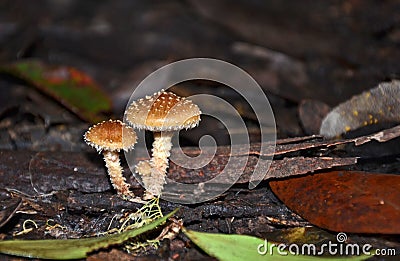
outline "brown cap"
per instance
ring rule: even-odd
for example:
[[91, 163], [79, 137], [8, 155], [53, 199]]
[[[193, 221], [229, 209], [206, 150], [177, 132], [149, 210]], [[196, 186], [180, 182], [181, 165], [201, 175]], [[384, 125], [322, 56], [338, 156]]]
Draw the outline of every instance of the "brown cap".
[[109, 121], [104, 121], [93, 126], [85, 133], [84, 138], [85, 142], [89, 145], [95, 148], [99, 152], [103, 150], [115, 151], [119, 151], [122, 149], [127, 151], [133, 148], [137, 138], [135, 131], [130, 127], [118, 120], [107, 120]]
[[147, 96], [132, 103], [126, 111], [126, 120], [134, 127], [140, 129], [144, 129], [152, 131], [170, 131], [193, 128], [199, 124], [201, 111], [197, 105], [196, 105], [190, 100], [180, 97], [173, 93], [162, 90], [159, 92], [155, 93], [151, 96]]

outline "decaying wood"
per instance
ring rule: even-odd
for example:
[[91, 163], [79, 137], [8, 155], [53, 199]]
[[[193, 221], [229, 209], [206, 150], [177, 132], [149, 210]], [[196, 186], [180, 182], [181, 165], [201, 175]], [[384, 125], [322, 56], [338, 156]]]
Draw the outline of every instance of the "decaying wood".
[[[241, 148], [234, 149], [235, 153], [231, 153], [231, 146], [219, 146], [216, 152], [217, 155], [225, 155], [236, 156], [253, 155], [269, 157], [287, 154], [293, 152], [303, 151], [307, 150], [333, 147], [339, 145], [353, 143], [357, 146], [373, 141], [384, 142], [400, 137], [400, 125], [394, 127], [372, 134], [349, 139], [329, 140], [324, 140], [322, 136], [316, 135], [278, 140], [276, 142], [275, 150], [266, 149], [267, 152], [260, 152], [262, 146], [266, 147], [271, 146], [272, 142], [264, 143], [257, 143], [251, 144], [249, 150]], [[215, 149], [206, 150], [208, 149], [206, 148], [201, 151], [197, 148], [186, 147], [182, 150], [189, 155], [198, 155], [201, 153], [209, 153]]]
[[381, 131], [371, 135], [364, 136], [357, 138], [353, 139], [356, 146], [358, 146], [364, 144], [373, 140], [375, 140], [379, 142], [386, 142], [400, 136], [400, 125], [395, 126], [395, 127]]
[[17, 197], [13, 198], [8, 192], [4, 190], [0, 190], [0, 199], [1, 203], [0, 210], [0, 227], [7, 223], [10, 219], [20, 207], [21, 205], [21, 199]]
[[[54, 191], [71, 189], [88, 193], [103, 192], [111, 189], [101, 158], [96, 153], [68, 152], [42, 152], [22, 151], [0, 150], [1, 159], [0, 166], [2, 173], [0, 177], [3, 188], [14, 189], [32, 195]], [[352, 157], [346, 158], [310, 156], [284, 157], [290, 153], [297, 152], [308, 152], [316, 154], [334, 146], [348, 143], [363, 144], [373, 140], [384, 142], [400, 136], [400, 125], [392, 128], [370, 135], [349, 139], [324, 141], [320, 136], [311, 136], [279, 140], [278, 139], [274, 156], [283, 158], [272, 161], [269, 172], [264, 178], [279, 178], [308, 173], [337, 166], [356, 164], [356, 158]], [[169, 177], [177, 182], [188, 183], [204, 182], [217, 176], [223, 169], [231, 156], [238, 159], [247, 156], [247, 162], [238, 183], [246, 183], [253, 172], [254, 168], [259, 160], [264, 160], [263, 157], [273, 156], [270, 154], [260, 155], [259, 150], [262, 144], [251, 144], [249, 152], [235, 155], [230, 155], [230, 148], [226, 146], [220, 146], [210, 163], [202, 168], [196, 169], [186, 169], [171, 163], [169, 170]], [[129, 169], [125, 166], [125, 175], [134, 189], [140, 188], [140, 184], [131, 175]], [[200, 149], [187, 147], [182, 150], [189, 155], [200, 155]], [[201, 153], [209, 153], [206, 148]]]
[[[0, 151], [0, 155], [6, 159], [0, 163], [0, 166], [5, 170], [1, 176], [1, 182], [4, 188], [17, 190], [29, 195], [35, 195], [49, 193], [53, 191], [66, 190], [76, 190], [88, 193], [100, 193], [111, 189], [101, 158], [97, 154], [91, 153], [87, 154], [83, 153], [60, 152], [56, 154], [49, 152], [41, 152], [37, 153], [28, 151]], [[331, 168], [335, 166], [351, 165], [356, 163], [356, 158], [308, 157], [310, 158], [298, 157], [294, 157], [273, 161], [269, 171], [265, 178], [278, 178], [309, 173], [317, 170]], [[204, 182], [217, 176], [223, 169], [231, 157], [222, 155], [216, 155], [209, 164], [202, 168], [198, 169], [186, 169], [171, 163], [168, 176], [175, 181], [183, 183], [195, 183]], [[254, 170], [258, 160], [262, 160], [255, 156], [249, 156], [246, 163], [243, 173], [237, 183], [247, 183]], [[29, 164], [14, 165], [15, 168], [4, 168], [14, 162], [15, 159], [23, 157], [20, 154], [26, 154], [24, 158], [31, 158]], [[125, 166], [125, 175], [134, 189], [140, 188], [140, 184], [134, 179], [130, 173], [129, 168]]]
[[[293, 224], [304, 224], [304, 220], [294, 214], [274, 196], [264, 181], [257, 189], [249, 190], [247, 185], [257, 163], [264, 160], [272, 160], [269, 171], [263, 179], [280, 178], [309, 173], [338, 166], [352, 165], [358, 161], [356, 157], [335, 157], [329, 153], [337, 145], [351, 143], [361, 144], [373, 140], [385, 141], [399, 136], [399, 126], [376, 134], [353, 139], [326, 141], [319, 136], [310, 136], [278, 140], [274, 161], [271, 156], [254, 153], [262, 144], [252, 144], [247, 154], [231, 155], [229, 147], [219, 147], [209, 164], [199, 169], [186, 169], [171, 162], [169, 170], [169, 178], [182, 183], [198, 183], [207, 181], [217, 176], [224, 168], [229, 159], [239, 162], [245, 162], [243, 173], [233, 187], [214, 200], [200, 204], [183, 206], [166, 201], [161, 201], [161, 208], [166, 212], [181, 206], [179, 217], [185, 220], [185, 226], [193, 229], [217, 227], [219, 232], [232, 233], [246, 233], [260, 235], [274, 230], [273, 222], [268, 221], [267, 216]], [[35, 219], [44, 222], [49, 218], [57, 217], [56, 222], [67, 225], [67, 229], [62, 231], [52, 231], [55, 237], [79, 237], [107, 230], [109, 225], [113, 224], [111, 218], [139, 208], [139, 204], [123, 200], [112, 191], [101, 156], [93, 152], [42, 152], [6, 150], [0, 150], [0, 172], [0, 183], [16, 198], [21, 198], [23, 203], [18, 212], [24, 220], [35, 214]], [[124, 173], [136, 194], [143, 194], [143, 189], [125, 164]], [[199, 155], [199, 148], [186, 148], [182, 150], [189, 155]], [[97, 216], [96, 220], [87, 219], [91, 222], [82, 221], [81, 216]], [[202, 153], [209, 153], [206, 148]], [[77, 225], [79, 229], [72, 227]]]
[[[310, 173], [318, 170], [331, 168], [337, 166], [342, 166], [355, 164], [357, 162], [357, 158], [353, 157], [345, 158], [319, 157], [291, 157], [289, 158], [285, 158], [281, 160], [276, 160], [272, 162], [270, 167], [263, 180], [266, 180], [272, 178], [279, 178]], [[185, 169], [171, 163], [168, 177], [178, 182], [189, 183], [198, 183], [206, 181], [216, 177], [224, 168], [230, 158], [229, 156], [219, 156], [214, 157], [212, 161], [205, 167], [198, 169]], [[255, 156], [249, 156], [247, 159], [247, 163], [242, 174], [236, 183], [240, 184], [244, 183], [248, 183], [256, 165], [258, 160], [262, 160]]]

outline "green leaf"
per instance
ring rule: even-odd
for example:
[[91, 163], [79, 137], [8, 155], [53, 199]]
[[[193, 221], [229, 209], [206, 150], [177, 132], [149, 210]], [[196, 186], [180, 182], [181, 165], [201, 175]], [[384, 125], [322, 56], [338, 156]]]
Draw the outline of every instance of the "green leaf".
[[106, 119], [101, 113], [110, 112], [112, 107], [110, 99], [98, 85], [87, 74], [72, 67], [64, 66], [58, 66], [45, 64], [37, 60], [24, 60], [0, 67], [0, 71], [21, 79], [25, 81], [56, 100], [73, 112], [79, 117], [87, 121], [94, 123]]
[[[288, 255], [280, 255], [278, 249], [279, 243], [267, 242], [267, 240], [245, 235], [235, 235], [221, 234], [198, 232], [184, 229], [183, 231], [194, 243], [211, 256], [223, 261], [225, 260], [233, 261], [250, 260], [254, 261], [261, 260], [274, 260], [297, 261], [314, 260], [316, 261], [321, 260], [325, 261], [348, 260], [364, 260], [370, 257], [365, 255], [352, 257], [345, 257], [341, 258], [335, 257], [308, 256], [304, 255], [292, 255], [287, 249], [281, 250], [281, 252], [285, 251]], [[267, 250], [264, 254], [263, 252]]]
[[7, 254], [33, 258], [52, 259], [62, 260], [60, 259], [78, 259], [87, 257], [87, 254], [96, 250], [114, 245], [120, 244], [129, 239], [155, 228], [164, 222], [175, 213], [178, 209], [175, 210], [163, 217], [147, 225], [137, 229], [128, 231], [118, 234], [109, 235], [101, 237], [77, 239], [55, 240], [10, 240], [0, 241], [0, 252]]

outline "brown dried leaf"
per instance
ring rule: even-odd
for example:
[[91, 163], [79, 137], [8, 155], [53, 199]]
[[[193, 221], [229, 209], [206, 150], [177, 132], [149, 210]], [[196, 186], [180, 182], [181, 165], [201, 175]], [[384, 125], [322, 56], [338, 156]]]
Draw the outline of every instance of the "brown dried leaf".
[[373, 173], [350, 171], [333, 171], [330, 172], [287, 179], [271, 181], [270, 184], [272, 190], [287, 206], [314, 225], [337, 232], [395, 234], [400, 234], [400, 206], [399, 202], [400, 194], [400, 175]]

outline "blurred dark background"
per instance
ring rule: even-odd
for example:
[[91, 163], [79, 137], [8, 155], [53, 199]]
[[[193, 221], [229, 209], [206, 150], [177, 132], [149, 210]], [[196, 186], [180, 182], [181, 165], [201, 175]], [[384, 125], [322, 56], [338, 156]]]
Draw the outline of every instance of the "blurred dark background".
[[[114, 117], [120, 117], [135, 86], [149, 74], [161, 66], [180, 59], [196, 57], [210, 57], [226, 60], [244, 69], [255, 78], [267, 94], [275, 114], [279, 137], [298, 136], [306, 134], [298, 116], [299, 105], [309, 99], [333, 106], [362, 91], [376, 86], [379, 82], [400, 77], [400, 1], [351, 0], [345, 1], [292, 1], [284, 0], [262, 1], [258, 0], [244, 1], [139, 1], [121, 0], [113, 1], [43, 0], [39, 1], [3, 0], [0, 4], [0, 60], [3, 65], [20, 59], [37, 58], [47, 63], [73, 66], [93, 77], [106, 91], [112, 99]], [[15, 99], [20, 103], [27, 97], [21, 98], [28, 91], [10, 92], [13, 83], [3, 79], [0, 86], [0, 107], [1, 119], [14, 116], [9, 109], [10, 100]], [[246, 107], [235, 103], [235, 97], [229, 92], [203, 84], [205, 92], [218, 93], [233, 102], [236, 108], [242, 108], [241, 114], [251, 120], [251, 114], [247, 115]], [[184, 95], [199, 92], [199, 85], [194, 84], [179, 92]], [[3, 148], [7, 145], [3, 134]]]

